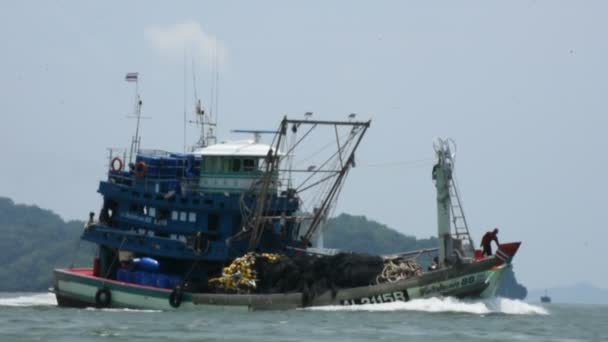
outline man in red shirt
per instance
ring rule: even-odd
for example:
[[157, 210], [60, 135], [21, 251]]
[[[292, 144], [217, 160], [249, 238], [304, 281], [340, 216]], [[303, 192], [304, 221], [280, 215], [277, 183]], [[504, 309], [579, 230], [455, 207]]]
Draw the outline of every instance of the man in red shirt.
[[495, 241], [498, 247], [500, 246], [497, 237], [498, 232], [498, 228], [496, 228], [492, 231], [490, 231], [486, 232], [482, 238], [481, 243], [481, 247], [483, 247], [483, 255], [491, 256], [492, 254], [491, 241]]

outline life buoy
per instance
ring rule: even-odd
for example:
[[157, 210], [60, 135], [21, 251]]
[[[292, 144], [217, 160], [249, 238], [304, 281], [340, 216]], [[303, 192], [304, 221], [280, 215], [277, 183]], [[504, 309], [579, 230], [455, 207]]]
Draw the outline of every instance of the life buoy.
[[136, 163], [134, 171], [135, 175], [136, 176], [141, 178], [145, 176], [148, 170], [148, 168], [147, 164], [143, 161], [140, 161]]
[[109, 306], [111, 302], [111, 293], [109, 289], [105, 288], [101, 288], [96, 292], [95, 296], [95, 300], [96, 306], [100, 308], [104, 308]]
[[170, 305], [174, 308], [178, 308], [181, 304], [183, 298], [183, 294], [182, 290], [180, 286], [176, 286], [171, 293], [169, 297], [169, 301]]
[[114, 157], [111, 162], [111, 170], [115, 172], [123, 171], [122, 170], [124, 165], [122, 159], [121, 159], [118, 157]]

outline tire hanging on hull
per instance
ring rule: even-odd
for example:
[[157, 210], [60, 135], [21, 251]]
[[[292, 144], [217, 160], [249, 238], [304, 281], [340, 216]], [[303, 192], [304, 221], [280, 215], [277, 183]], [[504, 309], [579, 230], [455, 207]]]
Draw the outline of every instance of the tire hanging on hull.
[[176, 286], [171, 293], [169, 297], [169, 304], [174, 308], [178, 308], [181, 304], [183, 297], [183, 292], [180, 286]]
[[95, 297], [95, 301], [96, 307], [100, 308], [104, 308], [108, 307], [111, 303], [112, 296], [110, 290], [106, 288], [101, 288], [96, 292]]

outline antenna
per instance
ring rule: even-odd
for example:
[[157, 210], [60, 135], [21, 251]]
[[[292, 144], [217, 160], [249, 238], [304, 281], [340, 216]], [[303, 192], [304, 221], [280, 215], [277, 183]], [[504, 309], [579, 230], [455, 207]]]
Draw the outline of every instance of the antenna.
[[215, 93], [216, 89], [215, 84], [216, 83], [215, 78], [215, 73], [216, 65], [215, 60], [216, 62], [216, 58], [215, 56], [217, 52], [216, 49], [215, 40], [214, 43], [214, 48], [211, 63], [211, 81], [210, 94], [210, 98], [209, 115], [211, 120], [215, 111]]
[[[211, 61], [211, 73], [210, 102], [208, 114], [205, 118], [204, 111], [200, 103], [200, 99], [196, 104], [196, 111], [200, 118], [197, 123], [201, 123], [201, 137], [198, 144], [201, 148], [209, 145], [217, 143], [216, 133], [218, 113], [219, 91], [219, 56], [217, 46], [217, 38], [214, 38], [214, 46], [213, 55]], [[205, 133], [205, 126], [207, 126], [207, 130]], [[194, 73], [193, 75], [193, 81], [194, 79]], [[196, 91], [196, 85], [195, 87], [195, 93]]]
[[198, 144], [201, 147], [205, 147], [207, 144], [205, 138], [205, 134], [204, 130], [205, 128], [204, 115], [204, 111], [200, 100], [198, 97], [197, 91], [196, 72], [194, 58], [192, 58], [192, 78], [194, 98], [195, 104], [194, 102], [195, 107], [196, 123], [201, 125], [201, 130], [199, 139]]
[[183, 69], [183, 90], [184, 94], [183, 103], [183, 152], [185, 153], [186, 152], [187, 136], [186, 138], [187, 130], [186, 132], [187, 118], [186, 110], [187, 94], [187, 84], [186, 86], [187, 80], [186, 82], [187, 77], [186, 56], [186, 49], [184, 48], [183, 56], [184, 60]]
[[139, 94], [138, 87], [138, 81], [139, 77], [138, 72], [131, 72], [126, 74], [125, 79], [128, 82], [135, 82], [135, 97], [134, 116], [137, 120], [136, 129], [135, 134], [132, 139], [129, 156], [129, 163], [133, 163], [133, 153], [137, 154], [139, 150], [140, 143], [139, 130], [141, 117], [141, 113], [142, 101]]
[[215, 94], [215, 125], [216, 127], [219, 120], [219, 94], [220, 86], [219, 79], [220, 81], [219, 72], [220, 67], [219, 58], [218, 47], [217, 42], [217, 38], [215, 38], [214, 41], [215, 47], [214, 45], [215, 51], [215, 85], [216, 89]]
[[[194, 59], [192, 59], [192, 74], [193, 92], [195, 103], [195, 120], [190, 122], [200, 126], [200, 136], [196, 146], [201, 147], [205, 147], [211, 144], [210, 141], [213, 139], [215, 143], [215, 136], [213, 132], [213, 129], [215, 125], [211, 120], [209, 114], [205, 115], [205, 111], [198, 96], [197, 87], [196, 75], [196, 71]], [[205, 131], [206, 125], [208, 130], [207, 133]]]
[[[217, 112], [219, 97], [219, 56], [217, 46], [217, 39], [214, 38], [214, 49], [211, 61], [211, 75], [210, 100], [209, 111], [206, 113], [198, 97], [196, 75], [195, 61], [192, 57], [192, 74], [193, 94], [195, 109], [195, 121], [186, 121], [186, 96], [184, 91], [184, 153], [186, 150], [186, 122], [193, 123], [200, 126], [200, 136], [198, 141], [195, 146], [198, 147], [205, 147], [217, 142], [215, 131], [217, 124]], [[184, 51], [184, 89], [186, 88], [186, 55]], [[213, 113], [216, 113], [216, 121], [213, 120]]]

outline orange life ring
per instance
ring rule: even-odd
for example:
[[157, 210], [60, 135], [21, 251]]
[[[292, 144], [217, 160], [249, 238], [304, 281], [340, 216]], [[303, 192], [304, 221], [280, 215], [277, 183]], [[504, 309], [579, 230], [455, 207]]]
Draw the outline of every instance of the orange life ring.
[[112, 171], [117, 172], [122, 171], [124, 165], [122, 160], [118, 157], [114, 157], [111, 162], [111, 169]]
[[139, 161], [135, 166], [134, 172], [136, 176], [141, 178], [145, 176], [148, 170], [148, 168], [147, 164], [143, 161]]

